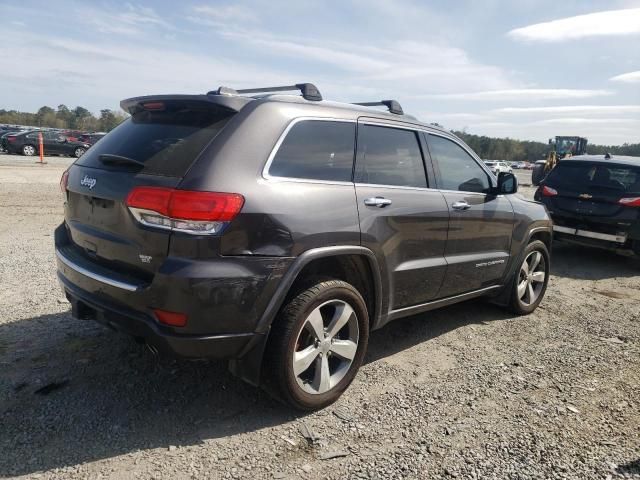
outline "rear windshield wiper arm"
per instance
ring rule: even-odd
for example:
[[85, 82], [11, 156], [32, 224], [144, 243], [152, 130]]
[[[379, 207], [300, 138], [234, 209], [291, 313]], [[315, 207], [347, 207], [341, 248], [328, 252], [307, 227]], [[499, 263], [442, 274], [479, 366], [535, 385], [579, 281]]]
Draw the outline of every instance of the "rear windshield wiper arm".
[[124, 156], [113, 154], [100, 154], [99, 158], [102, 163], [109, 164], [131, 164], [144, 167], [145, 163], [141, 161], [131, 158]]

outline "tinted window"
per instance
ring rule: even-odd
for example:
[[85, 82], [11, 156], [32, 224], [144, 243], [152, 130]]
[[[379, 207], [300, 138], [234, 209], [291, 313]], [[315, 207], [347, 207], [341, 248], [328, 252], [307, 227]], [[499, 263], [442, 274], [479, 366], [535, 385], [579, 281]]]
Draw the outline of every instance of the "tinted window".
[[333, 181], [351, 181], [353, 164], [355, 133], [355, 123], [306, 120], [297, 123], [291, 128], [278, 150], [269, 169], [269, 174], [274, 176]]
[[[99, 168], [132, 168], [143, 173], [171, 176], [183, 176], [202, 151], [230, 119], [234, 113], [216, 106], [204, 103], [192, 103], [188, 105], [178, 102], [165, 104], [165, 109], [160, 111], [143, 111], [136, 113], [113, 130], [79, 159], [77, 164]], [[100, 159], [101, 154], [110, 154], [127, 157], [145, 163], [143, 168], [129, 165], [117, 166], [104, 164]]]
[[489, 178], [485, 172], [465, 150], [454, 142], [439, 136], [428, 135], [428, 143], [430, 152], [437, 164], [437, 173], [438, 187], [447, 190], [475, 192], [485, 192], [490, 188]]
[[426, 176], [421, 152], [416, 133], [409, 130], [367, 125], [363, 125], [359, 127], [358, 140], [358, 157], [356, 165], [356, 182], [370, 184], [417, 187], [427, 187]]
[[545, 181], [546, 185], [559, 189], [577, 192], [600, 191], [617, 191], [624, 193], [640, 194], [640, 167], [636, 167], [616, 164], [610, 165], [568, 160], [560, 162], [549, 174]]

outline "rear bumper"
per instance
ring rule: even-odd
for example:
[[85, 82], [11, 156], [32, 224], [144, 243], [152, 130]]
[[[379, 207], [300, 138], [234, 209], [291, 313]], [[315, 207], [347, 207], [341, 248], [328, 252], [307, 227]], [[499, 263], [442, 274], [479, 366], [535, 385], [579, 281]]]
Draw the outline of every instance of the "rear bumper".
[[[292, 260], [288, 258], [258, 257], [217, 257], [204, 260], [168, 257], [158, 271], [150, 278], [143, 280], [114, 267], [106, 267], [87, 257], [71, 243], [63, 223], [55, 232], [58, 277], [65, 294], [71, 303], [74, 317], [94, 320], [118, 330], [143, 339], [161, 351], [184, 357], [237, 358], [256, 341], [265, 335], [268, 329], [259, 330], [258, 325], [283, 275], [288, 269]], [[161, 324], [154, 315], [153, 309], [184, 313], [188, 319], [185, 327], [174, 327]]]
[[92, 320], [118, 331], [122, 332], [143, 340], [161, 353], [186, 358], [238, 358], [249, 344], [255, 342], [262, 335], [251, 333], [246, 334], [202, 335], [177, 335], [165, 329], [152, 318], [119, 306], [102, 303], [73, 285], [58, 272], [59, 280], [67, 298], [71, 304], [73, 317], [84, 320]]

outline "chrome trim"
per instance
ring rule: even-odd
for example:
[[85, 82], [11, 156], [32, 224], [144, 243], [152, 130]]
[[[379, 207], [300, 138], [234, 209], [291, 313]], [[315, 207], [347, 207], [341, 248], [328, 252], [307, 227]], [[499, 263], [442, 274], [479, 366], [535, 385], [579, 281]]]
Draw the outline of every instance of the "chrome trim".
[[565, 227], [553, 225], [553, 230], [559, 232], [573, 235], [578, 236], [606, 241], [623, 244], [625, 243], [627, 239], [626, 235], [618, 235], [606, 234], [584, 230]]
[[337, 184], [335, 185], [353, 185], [353, 182], [333, 181], [309, 179], [302, 179], [294, 177], [282, 177], [269, 174], [270, 167], [279, 149], [290, 130], [298, 123], [304, 121], [322, 121], [348, 123], [357, 123], [356, 120], [336, 118], [332, 117], [315, 117], [299, 117], [295, 118], [288, 124], [283, 132], [279, 137], [271, 151], [263, 168], [262, 173], [262, 177], [267, 180], [293, 180], [297, 182], [306, 183]]
[[433, 188], [425, 187], [415, 187], [405, 186], [393, 185], [379, 184], [359, 183], [355, 183], [356, 188], [357, 187], [380, 188], [400, 189], [405, 190], [412, 190], [425, 191], [438, 192], [438, 190]]
[[134, 292], [139, 290], [139, 286], [137, 285], [127, 283], [112, 279], [88, 270], [78, 265], [67, 258], [56, 248], [56, 256], [62, 263], [71, 269], [87, 277], [102, 283], [125, 290]]

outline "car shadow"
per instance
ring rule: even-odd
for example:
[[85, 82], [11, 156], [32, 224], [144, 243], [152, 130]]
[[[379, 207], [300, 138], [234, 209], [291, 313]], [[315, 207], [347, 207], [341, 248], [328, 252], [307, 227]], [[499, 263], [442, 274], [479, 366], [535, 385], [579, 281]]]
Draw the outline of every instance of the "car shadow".
[[619, 277], [632, 277], [640, 275], [640, 258], [625, 256], [606, 250], [586, 247], [568, 243], [554, 242], [551, 265], [551, 274], [560, 277], [584, 280], [600, 280]]
[[[249, 386], [229, 373], [224, 362], [188, 361], [157, 357], [125, 336], [88, 321], [75, 320], [66, 312], [39, 316], [0, 325], [0, 426], [0, 449], [0, 476], [25, 475], [112, 457], [141, 450], [196, 445], [241, 433], [254, 431], [292, 421], [305, 416], [273, 400], [260, 389]], [[394, 322], [371, 334], [367, 362], [386, 357], [471, 323], [481, 323], [508, 317], [501, 309], [485, 303], [472, 302]]]

